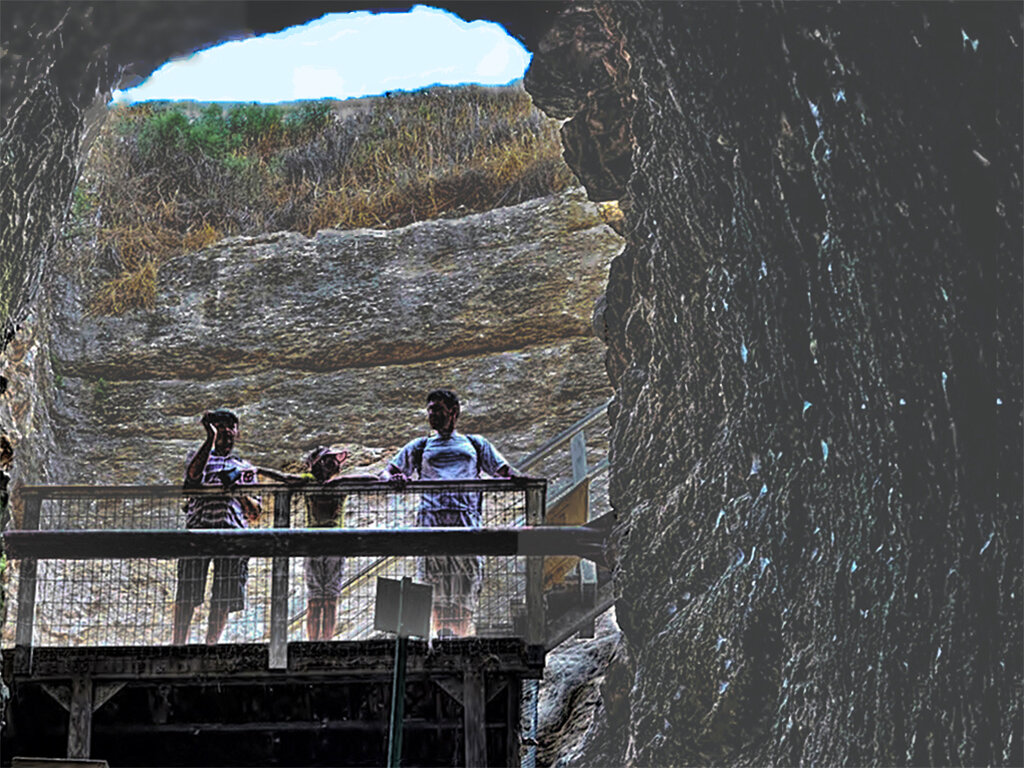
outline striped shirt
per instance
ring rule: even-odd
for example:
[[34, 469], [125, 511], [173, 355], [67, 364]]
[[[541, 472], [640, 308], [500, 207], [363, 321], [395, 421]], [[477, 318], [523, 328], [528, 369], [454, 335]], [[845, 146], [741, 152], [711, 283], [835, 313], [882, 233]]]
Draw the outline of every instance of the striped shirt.
[[[248, 528], [248, 522], [240, 501], [237, 497], [202, 497], [189, 499], [186, 506], [186, 528]], [[185, 488], [192, 488], [223, 485], [220, 474], [226, 470], [231, 473], [238, 472], [237, 485], [254, 485], [257, 481], [255, 466], [233, 454], [220, 456], [210, 453], [203, 471], [201, 483], [188, 478], [188, 467], [195, 455], [193, 450], [186, 462]], [[259, 504], [258, 497], [253, 497]]]

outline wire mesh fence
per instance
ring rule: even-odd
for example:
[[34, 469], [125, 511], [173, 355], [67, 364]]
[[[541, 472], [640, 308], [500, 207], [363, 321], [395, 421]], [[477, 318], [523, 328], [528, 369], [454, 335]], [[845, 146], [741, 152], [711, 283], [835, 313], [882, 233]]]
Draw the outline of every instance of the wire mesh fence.
[[[204, 642], [212, 605], [227, 605], [232, 580], [241, 581], [245, 593], [241, 605], [231, 607], [220, 643], [266, 643], [270, 636], [274, 557], [234, 557], [196, 558], [183, 567], [181, 558], [135, 557], [97, 559], [76, 553], [74, 559], [13, 560], [7, 570], [7, 603], [2, 640], [8, 648], [16, 643], [18, 621], [26, 622], [19, 600], [32, 601], [29, 642], [34, 646], [171, 646], [176, 601], [188, 591], [188, 579], [206, 579], [194, 598], [200, 602], [191, 621], [185, 643]], [[255, 486], [244, 491], [255, 500], [258, 513], [248, 520], [250, 528], [330, 528], [400, 530], [416, 527], [421, 508], [454, 503], [479, 511], [480, 527], [513, 527], [526, 519], [528, 492], [505, 483], [439, 484], [413, 483], [403, 487], [380, 483], [326, 487]], [[202, 495], [228, 501], [223, 491], [186, 492], [166, 487], [134, 488], [41, 487], [28, 490], [23, 529], [47, 531], [133, 531], [143, 540], [149, 532], [185, 529], [185, 508], [189, 497]], [[377, 577], [420, 579], [422, 558], [411, 556], [333, 556], [336, 566], [330, 573], [326, 594], [337, 592], [334, 639], [369, 639], [380, 635], [372, 628]], [[512, 636], [525, 599], [526, 558], [511, 556], [483, 556], [482, 580], [473, 620], [477, 635]], [[323, 594], [324, 580], [309, 563], [332, 556], [287, 557], [287, 640], [305, 640], [309, 596]], [[20, 586], [23, 577], [34, 581], [34, 595]]]

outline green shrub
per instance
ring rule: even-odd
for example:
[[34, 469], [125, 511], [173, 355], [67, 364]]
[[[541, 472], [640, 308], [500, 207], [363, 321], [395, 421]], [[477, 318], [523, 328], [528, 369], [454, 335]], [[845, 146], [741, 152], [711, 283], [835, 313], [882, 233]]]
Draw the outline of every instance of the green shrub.
[[179, 153], [188, 144], [189, 120], [179, 109], [169, 109], [154, 114], [143, 123], [138, 135], [138, 146], [141, 153], [147, 160], [160, 160]]
[[262, 141], [277, 139], [282, 132], [282, 110], [275, 105], [262, 105], [255, 103], [232, 106], [227, 116], [227, 128], [232, 149], [252, 146]]
[[220, 105], [210, 104], [204, 109], [199, 117], [189, 125], [188, 136], [188, 144], [191, 149], [197, 150], [212, 158], [222, 158], [228, 151], [231, 144], [228, 125]]
[[311, 102], [303, 102], [294, 110], [288, 113], [284, 119], [284, 126], [287, 133], [292, 137], [298, 139], [309, 137], [323, 130], [330, 123], [331, 107], [329, 101], [322, 100]]

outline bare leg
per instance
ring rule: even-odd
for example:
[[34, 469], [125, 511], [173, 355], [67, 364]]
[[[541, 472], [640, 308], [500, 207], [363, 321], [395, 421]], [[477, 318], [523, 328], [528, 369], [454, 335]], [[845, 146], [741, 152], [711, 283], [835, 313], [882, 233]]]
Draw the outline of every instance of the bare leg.
[[322, 600], [318, 598], [309, 598], [307, 606], [307, 640], [319, 640], [322, 626]]
[[182, 645], [186, 643], [190, 624], [194, 614], [195, 607], [176, 601], [174, 605], [172, 642], [176, 645]]
[[472, 611], [456, 606], [441, 609], [435, 604], [432, 615], [434, 626], [439, 634], [447, 628], [454, 636], [464, 637], [469, 635], [472, 622]]
[[472, 611], [459, 607], [454, 608], [450, 623], [453, 632], [456, 636], [463, 637], [469, 636], [471, 632], [472, 616]]
[[321, 639], [326, 640], [330, 640], [334, 637], [337, 611], [337, 598], [324, 598], [322, 605], [321, 634]]
[[215, 603], [210, 606], [210, 611], [206, 642], [210, 646], [218, 643], [225, 627], [229, 613], [226, 606]]

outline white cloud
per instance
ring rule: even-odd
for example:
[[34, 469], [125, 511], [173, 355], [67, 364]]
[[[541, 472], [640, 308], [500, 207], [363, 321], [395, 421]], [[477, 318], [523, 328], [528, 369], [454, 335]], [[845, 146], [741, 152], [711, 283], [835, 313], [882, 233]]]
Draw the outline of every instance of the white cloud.
[[510, 60], [510, 51], [508, 46], [503, 42], [484, 55], [480, 60], [476, 67], [476, 75], [481, 79], [487, 80], [505, 74], [509, 66]]
[[327, 42], [332, 43], [344, 37], [352, 35], [357, 34], [357, 30], [350, 28], [344, 28], [346, 29], [341, 29], [330, 36], [327, 40]]
[[176, 99], [273, 102], [299, 99], [344, 98], [381, 94], [388, 90], [413, 90], [437, 83], [452, 85], [469, 82], [499, 85], [522, 77], [531, 54], [494, 22], [467, 22], [449, 12], [417, 4], [410, 13], [368, 13], [329, 14], [301, 27], [294, 27], [267, 36], [223, 44], [196, 55], [187, 62], [169, 62], [139, 87], [116, 94], [123, 100]]
[[294, 69], [292, 75], [292, 99], [317, 99], [326, 97], [339, 98], [345, 98], [345, 80], [337, 70], [312, 66], [299, 66]]

